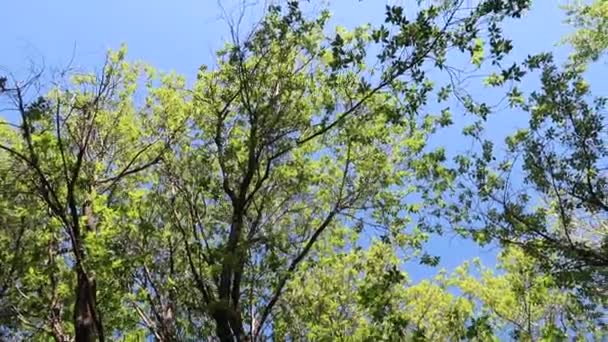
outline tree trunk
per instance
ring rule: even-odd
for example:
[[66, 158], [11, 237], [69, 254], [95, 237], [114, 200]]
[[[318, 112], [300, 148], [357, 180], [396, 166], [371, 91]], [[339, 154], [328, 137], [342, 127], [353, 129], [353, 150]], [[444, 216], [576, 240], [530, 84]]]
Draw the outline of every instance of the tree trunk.
[[242, 233], [243, 225], [243, 204], [233, 203], [233, 215], [232, 222], [224, 257], [219, 289], [219, 301], [217, 304], [216, 312], [213, 316], [216, 324], [216, 332], [219, 339], [223, 342], [242, 341], [244, 337], [243, 328], [239, 310], [240, 280], [244, 260], [243, 253], [239, 248], [239, 241]]
[[225, 314], [215, 314], [214, 318], [216, 326], [216, 334], [221, 342], [234, 342], [235, 340], [231, 331], [229, 322]]
[[83, 271], [79, 269], [76, 289], [76, 298], [74, 310], [75, 342], [92, 342], [96, 340], [103, 341], [103, 335], [100, 328], [101, 322], [97, 316], [96, 303], [96, 287], [94, 279], [90, 279]]
[[[81, 242], [80, 230], [78, 226], [78, 215], [73, 213], [75, 226], [74, 233], [76, 246], [74, 247], [79, 255], [79, 262], [76, 266], [77, 277], [76, 294], [76, 298], [74, 312], [75, 342], [91, 342], [97, 340], [104, 342], [103, 329], [101, 319], [98, 314], [96, 296], [96, 283], [94, 278], [88, 276], [80, 263], [84, 257], [84, 249]], [[87, 200], [83, 206], [83, 211], [86, 216], [86, 227], [89, 233], [96, 231], [96, 220], [92, 208], [91, 201]], [[76, 214], [75, 205], [72, 212]], [[72, 204], [76, 201], [71, 201]]]

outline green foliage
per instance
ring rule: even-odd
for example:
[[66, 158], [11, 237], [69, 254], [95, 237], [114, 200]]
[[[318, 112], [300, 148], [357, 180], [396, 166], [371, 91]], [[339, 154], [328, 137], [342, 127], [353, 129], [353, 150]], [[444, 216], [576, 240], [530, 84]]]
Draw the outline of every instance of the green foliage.
[[564, 293], [556, 284], [553, 278], [539, 269], [534, 259], [527, 256], [519, 249], [511, 248], [501, 253], [498, 262], [499, 274], [475, 262], [463, 265], [451, 275], [441, 272], [436, 278], [413, 284], [403, 271], [394, 271], [400, 260], [387, 244], [376, 242], [367, 250], [357, 250], [338, 254], [328, 250], [317, 261], [303, 265], [301, 275], [295, 279], [285, 294], [286, 305], [280, 307], [280, 318], [273, 327], [277, 338], [301, 340], [392, 341], [401, 339], [426, 341], [445, 340], [498, 341], [510, 336], [525, 341], [565, 339], [583, 336], [602, 336], [601, 319], [587, 315], [583, 304], [571, 293]]
[[481, 311], [483, 315], [473, 321], [474, 334], [488, 334], [488, 331], [498, 331], [523, 341], [550, 340], [554, 338], [559, 340], [589, 334], [605, 332], [600, 319], [586, 313], [583, 303], [571, 292], [565, 292], [557, 285], [553, 276], [544, 272], [534, 258], [528, 257], [520, 248], [510, 247], [500, 254], [498, 268], [505, 273], [497, 274], [491, 270], [478, 267], [480, 278], [471, 276], [468, 263], [456, 270], [455, 278], [450, 281], [460, 289], [465, 297], [482, 304]]
[[[501, 29], [503, 19], [521, 17], [530, 1], [489, 0], [464, 10], [462, 1], [439, 1], [407, 11], [401, 6], [387, 6], [384, 24], [330, 29], [328, 10], [309, 17], [297, 1], [269, 7], [262, 21], [246, 36], [235, 35], [217, 54], [215, 67], [202, 66], [191, 86], [179, 75], [158, 73], [148, 65], [127, 62], [125, 46], [109, 54], [100, 74], [74, 73], [39, 97], [27, 92], [40, 76], [22, 84], [0, 77], [0, 94], [15, 104], [20, 119], [15, 123], [0, 122], [0, 226], [0, 277], [0, 337], [62, 341], [125, 340], [193, 341], [214, 338], [224, 341], [301, 340], [392, 341], [497, 340], [507, 333], [521, 340], [556, 339], [578, 332], [589, 333], [595, 321], [571, 293], [559, 293], [557, 280], [520, 250], [506, 249], [500, 261], [505, 273], [497, 275], [479, 266], [482, 277], [474, 277], [465, 265], [452, 275], [441, 274], [413, 285], [404, 271], [410, 261], [437, 267], [441, 259], [423, 250], [431, 234], [444, 232], [452, 207], [448, 202], [459, 176], [473, 169], [484, 200], [506, 183], [488, 168], [495, 159], [493, 142], [484, 142], [479, 159], [459, 158], [459, 169], [449, 168], [447, 149], [429, 140], [455, 120], [449, 107], [437, 110], [429, 102], [461, 101], [466, 110], [485, 120], [491, 113], [491, 106], [463, 92], [457, 84], [442, 84], [462, 55], [476, 69], [484, 67], [494, 72], [485, 82], [494, 88], [523, 79], [524, 65], [500, 66], [514, 46]], [[508, 95], [512, 106], [532, 110], [534, 127], [542, 127], [547, 119], [562, 123], [554, 113], [556, 91], [580, 105], [589, 87], [573, 72], [561, 75], [548, 59], [536, 56], [527, 61], [529, 69], [542, 69], [545, 88], [528, 100], [514, 87]], [[508, 141], [512, 151], [529, 142], [529, 131], [521, 131]], [[593, 131], [596, 123], [585, 110], [579, 124]], [[477, 123], [464, 130], [466, 135], [481, 137], [482, 125]], [[474, 237], [488, 243], [496, 231], [480, 230]], [[532, 215], [539, 225], [547, 223], [547, 211]], [[534, 172], [531, 181], [546, 184], [541, 172]], [[565, 77], [569, 86], [549, 87]], [[580, 147], [562, 136], [560, 141]]]
[[601, 58], [608, 46], [608, 2], [601, 0], [595, 0], [589, 3], [578, 1], [571, 5], [565, 7], [568, 17], [567, 21], [577, 29], [574, 33], [566, 37], [565, 42], [570, 44], [574, 47], [575, 51], [571, 57], [574, 64], [584, 63], [590, 61], [596, 61]]
[[[494, 152], [489, 141], [484, 142], [474, 167], [469, 164], [471, 172], [475, 175], [480, 196], [497, 204], [487, 210], [487, 226], [475, 234], [491, 236], [507, 243], [525, 244], [526, 249], [548, 263], [556, 272], [563, 275], [565, 281], [580, 286], [585, 278], [593, 282], [604, 283], [606, 279], [605, 232], [602, 215], [606, 208], [603, 197], [606, 190], [605, 175], [602, 170], [605, 156], [606, 145], [604, 134], [605, 121], [602, 113], [606, 99], [592, 97], [580, 71], [567, 67], [562, 70], [550, 61], [540, 63], [542, 89], [531, 93], [524, 104], [519, 94], [518, 104], [531, 115], [527, 128], [516, 132], [507, 138], [508, 154], [500, 164], [494, 163]], [[532, 185], [523, 192], [513, 188], [509, 176], [521, 168], [524, 174], [526, 183]], [[533, 203], [542, 197], [545, 201], [538, 207]]]
[[[571, 7], [568, 13], [574, 22], [576, 30], [568, 39], [575, 49], [571, 59], [562, 65], [555, 62], [552, 55], [545, 53], [528, 57], [518, 68], [512, 68], [516, 81], [526, 72], [526, 78], [539, 78], [541, 87], [526, 94], [516, 87], [508, 91], [510, 105], [527, 114], [528, 124], [506, 138], [507, 153], [497, 158], [499, 154], [493, 146], [495, 141], [483, 139], [483, 125], [472, 126], [467, 132], [481, 143], [480, 150], [472, 155], [459, 157], [460, 171], [468, 175], [461, 179], [465, 187], [459, 198], [468, 206], [453, 210], [459, 219], [476, 221], [466, 229], [480, 243], [496, 241], [508, 246], [520, 246], [529, 255], [536, 257], [540, 265], [554, 276], [559, 285], [576, 291], [589, 301], [588, 306], [595, 307], [601, 312], [605, 309], [608, 262], [605, 215], [607, 208], [605, 198], [607, 181], [605, 172], [606, 152], [605, 112], [606, 98], [591, 95], [591, 86], [585, 79], [586, 62], [597, 60], [605, 49], [601, 38], [604, 34], [605, 1], [596, 1], [590, 4]], [[493, 86], [503, 85], [500, 77], [493, 75], [486, 82]], [[473, 196], [484, 202], [481, 207], [473, 208]], [[547, 334], [553, 334], [554, 330], [547, 328]]]
[[[6, 162], [6, 196], [16, 192], [15, 202], [8, 207], [12, 212], [5, 217], [22, 223], [14, 228], [15, 223], [7, 222], [7, 244], [16, 244], [13, 258], [20, 258], [23, 265], [9, 269], [5, 294], [11, 302], [10, 317], [16, 322], [21, 322], [26, 329], [23, 333], [46, 334], [60, 340], [70, 335], [75, 327], [69, 323], [77, 307], [74, 296], [77, 276], [82, 273], [90, 284], [101, 284], [94, 295], [104, 304], [92, 315], [103, 316], [106, 332], [135, 326], [139, 318], [131, 311], [125, 310], [124, 296], [132, 285], [129, 247], [124, 249], [124, 232], [134, 228], [137, 202], [135, 192], [141, 192], [146, 181], [144, 170], [156, 163], [180, 120], [180, 113], [158, 102], [162, 98], [156, 94], [165, 91], [163, 87], [151, 89], [145, 107], [137, 108], [132, 101], [143, 66], [124, 62], [125, 48], [110, 54], [100, 76], [75, 74], [68, 85], [51, 89], [46, 96], [26, 102], [28, 85], [7, 90], [7, 96], [16, 104], [22, 123], [13, 132], [9, 126], [2, 125], [2, 157]], [[12, 175], [19, 175], [20, 184], [11, 179]], [[101, 327], [95, 327], [96, 334], [100, 334]], [[32, 253], [35, 259], [30, 260], [27, 253]], [[37, 314], [50, 311], [49, 316]]]

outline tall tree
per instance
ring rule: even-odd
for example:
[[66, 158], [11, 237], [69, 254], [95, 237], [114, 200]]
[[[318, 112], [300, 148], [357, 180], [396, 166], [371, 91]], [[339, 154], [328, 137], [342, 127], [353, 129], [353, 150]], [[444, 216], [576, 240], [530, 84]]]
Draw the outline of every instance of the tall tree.
[[[574, 47], [571, 59], [560, 65], [549, 53], [531, 56], [517, 67], [522, 76], [540, 79], [540, 87], [527, 94], [516, 88], [507, 94], [512, 107], [525, 113], [529, 119], [526, 127], [518, 130], [506, 139], [506, 155], [502, 156], [493, 148], [496, 142], [484, 137], [481, 129], [473, 129], [468, 132], [480, 140], [483, 151], [471, 159], [464, 157], [460, 158], [461, 171], [468, 169], [478, 197], [483, 203], [477, 217], [483, 225], [472, 234], [484, 243], [492, 239], [511, 245], [518, 245], [531, 254], [558, 276], [563, 285], [580, 289], [605, 305], [608, 276], [608, 233], [606, 229], [607, 193], [606, 162], [607, 151], [605, 110], [606, 98], [593, 96], [585, 73], [588, 63], [599, 58], [605, 49], [606, 1], [597, 1], [592, 4], [570, 8], [570, 14], [578, 28], [569, 38]], [[502, 75], [495, 75], [487, 81], [492, 86], [501, 86], [505, 83]], [[594, 71], [601, 72], [602, 68], [595, 64]], [[469, 197], [470, 193], [464, 192], [463, 197]]]
[[[46, 331], [58, 341], [71, 340], [66, 318], [72, 316], [74, 338], [78, 341], [104, 340], [122, 317], [115, 313], [122, 305], [120, 296], [128, 289], [129, 280], [127, 259], [121, 255], [119, 248], [122, 230], [128, 228], [135, 194], [131, 193], [144, 186], [145, 179], [142, 175], [149, 167], [159, 162], [182, 120], [180, 114], [162, 106], [153, 92], [143, 107], [134, 106], [134, 95], [142, 67], [124, 62], [125, 50], [109, 54], [100, 74], [74, 74], [68, 86], [58, 85], [42, 96], [35, 95], [40, 74], [25, 82], [3, 82], [2, 92], [19, 117], [18, 125], [3, 122], [0, 149], [10, 172], [19, 176], [22, 184], [14, 190], [22, 192], [15, 199], [24, 198], [28, 203], [22, 213], [15, 202], [13, 219], [22, 221], [15, 233], [7, 224], [8, 234], [17, 234], [10, 243], [21, 244], [22, 230], [32, 239], [22, 241], [38, 248], [31, 252], [35, 259], [25, 275], [11, 286], [19, 292], [20, 298], [15, 304], [17, 316], [33, 328]], [[30, 210], [40, 210], [38, 214], [28, 215]], [[31, 310], [28, 317], [21, 309]], [[39, 225], [33, 228], [31, 220]], [[28, 259], [22, 258], [26, 266]]]
[[[527, 2], [484, 2], [472, 9], [464, 9], [462, 1], [447, 1], [421, 8], [411, 16], [400, 6], [387, 6], [386, 23], [377, 27], [366, 25], [348, 31], [340, 27], [332, 37], [325, 36], [328, 13], [323, 11], [318, 18], [306, 18], [296, 2], [289, 2], [285, 8], [271, 7], [268, 14], [251, 34], [241, 38], [235, 31], [232, 43], [219, 53], [216, 70], [201, 68], [193, 91], [192, 124], [184, 139], [173, 145], [172, 157], [166, 159], [154, 184], [158, 196], [151, 198], [146, 225], [155, 226], [159, 254], [154, 249], [142, 271], [144, 282], [153, 288], [149, 302], [150, 329], [158, 334], [170, 327], [180, 330], [160, 312], [186, 301], [189, 324], [204, 335], [214, 333], [223, 341], [251, 339], [262, 340], [273, 334], [273, 327], [284, 290], [298, 272], [302, 263], [315, 258], [317, 244], [336, 230], [359, 225], [368, 230], [378, 226], [386, 240], [398, 245], [407, 243], [404, 234], [412, 219], [404, 216], [403, 209], [416, 213], [423, 206], [430, 215], [413, 215], [421, 230], [435, 229], [431, 211], [441, 206], [443, 190], [447, 189], [454, 175], [441, 165], [445, 158], [444, 149], [425, 149], [427, 137], [439, 127], [451, 123], [448, 109], [440, 115], [425, 114], [425, 105], [436, 89], [425, 68], [449, 69], [446, 59], [449, 53], [466, 52], [478, 65], [482, 60], [484, 27], [489, 30], [490, 60], [499, 61], [512, 46], [500, 33], [499, 22], [506, 16], [517, 16], [527, 7]], [[148, 244], [151, 235], [145, 235], [141, 244]], [[197, 292], [179, 293], [183, 287]], [[410, 198], [417, 196], [422, 200], [412, 203]]]

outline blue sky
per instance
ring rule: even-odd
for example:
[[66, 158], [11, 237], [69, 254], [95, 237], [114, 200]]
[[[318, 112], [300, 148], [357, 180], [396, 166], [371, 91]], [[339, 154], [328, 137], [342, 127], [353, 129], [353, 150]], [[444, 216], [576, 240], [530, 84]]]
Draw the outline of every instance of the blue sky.
[[[95, 1], [61, 0], [48, 1], [42, 0], [4, 1], [0, 6], [3, 32], [0, 36], [0, 65], [11, 70], [21, 69], [25, 66], [24, 59], [29, 57], [38, 62], [43, 58], [47, 66], [59, 66], [69, 61], [75, 47], [76, 64], [88, 68], [99, 65], [107, 48], [116, 48], [123, 42], [128, 44], [130, 58], [146, 60], [162, 70], [174, 70], [180, 73], [193, 75], [201, 64], [211, 62], [213, 52], [228, 37], [226, 24], [221, 18], [221, 11], [216, 1], [202, 0], [181, 0], [171, 1], [149, 0], [117, 0]], [[561, 23], [562, 13], [554, 1], [536, 0], [529, 17], [508, 27], [516, 41], [516, 53], [524, 54], [530, 51], [551, 48], [568, 30], [568, 26]], [[334, 20], [347, 27], [381, 18], [384, 10], [383, 1], [335, 0], [331, 5]], [[227, 12], [233, 12], [235, 1], [220, 1]]]
[[[226, 22], [220, 18], [222, 13], [217, 1], [193, 0], [162, 1], [158, 0], [115, 0], [97, 1], [67, 0], [27, 0], [13, 1], [3, 0], [0, 4], [2, 31], [0, 35], [0, 66], [18, 75], [25, 75], [31, 59], [36, 64], [44, 63], [48, 68], [61, 68], [74, 56], [73, 66], [86, 70], [100, 68], [106, 49], [119, 47], [121, 43], [127, 43], [129, 48], [129, 58], [148, 62], [163, 71], [173, 70], [192, 79], [201, 64], [213, 64], [213, 52], [229, 37]], [[514, 58], [519, 59], [536, 52], [558, 49], [563, 57], [568, 52], [564, 46], [556, 49], [555, 45], [571, 28], [563, 22], [563, 14], [556, 1], [536, 0], [530, 13], [522, 20], [509, 22], [505, 30], [514, 40]], [[428, 247], [430, 252], [442, 257], [441, 266], [451, 269], [466, 260], [478, 256], [486, 263], [493, 264], [496, 249], [480, 249], [470, 242], [457, 238], [433, 238]], [[382, 18], [385, 2], [368, 0], [338, 0], [330, 3], [334, 22], [348, 27]], [[497, 114], [489, 128], [489, 133], [499, 137], [509, 133], [525, 121], [521, 114], [507, 110]], [[414, 281], [437, 271], [420, 266], [413, 266], [407, 269]], [[469, 144], [456, 134], [447, 132], [437, 138], [442, 144], [442, 138], [452, 146]], [[222, 7], [230, 14], [235, 8], [235, 1], [222, 1]], [[471, 91], [479, 96], [489, 91], [482, 86], [472, 86]], [[415, 1], [401, 1], [407, 5]], [[253, 9], [250, 13], [255, 17]]]

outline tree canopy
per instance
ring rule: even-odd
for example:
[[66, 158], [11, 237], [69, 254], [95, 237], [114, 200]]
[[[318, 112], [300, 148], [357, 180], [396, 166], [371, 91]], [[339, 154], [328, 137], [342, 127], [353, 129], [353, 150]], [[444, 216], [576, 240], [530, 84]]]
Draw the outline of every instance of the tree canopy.
[[[606, 2], [598, 1], [568, 8], [568, 19], [578, 29], [564, 40], [573, 44], [573, 51], [569, 59], [560, 63], [549, 53], [531, 56], [521, 64], [522, 77], [539, 79], [540, 87], [526, 94], [516, 88], [508, 93], [510, 104], [514, 109], [523, 111], [528, 119], [527, 125], [514, 132], [505, 140], [507, 154], [500, 157], [493, 147], [496, 142], [489, 138], [479, 129], [472, 133], [480, 143], [483, 151], [460, 159], [463, 172], [468, 171], [476, 192], [484, 203], [484, 208], [472, 216], [480, 219], [481, 224], [469, 227], [473, 236], [483, 242], [495, 239], [509, 245], [517, 245], [536, 257], [546, 270], [556, 276], [563, 285], [573, 287], [605, 304], [608, 278], [608, 232], [605, 224], [606, 204], [606, 122], [605, 115], [606, 97], [592, 94], [592, 84], [586, 79], [590, 70], [603, 69], [595, 63], [603, 55], [605, 38]], [[501, 86], [504, 82], [500, 78], [492, 86]], [[465, 190], [461, 196], [467, 197], [471, 193]], [[515, 179], [522, 175], [523, 181]]]
[[[472, 7], [464, 0], [444, 0], [407, 6], [386, 5], [384, 23], [368, 23], [349, 29], [330, 23], [330, 12], [295, 0], [266, 7], [263, 18], [246, 33], [231, 25], [231, 39], [217, 52], [215, 65], [202, 65], [195, 76], [160, 72], [145, 63], [128, 61], [126, 45], [108, 53], [100, 72], [67, 71], [50, 81], [41, 70], [23, 81], [8, 74], [0, 78], [0, 95], [17, 119], [0, 118], [0, 339], [42, 341], [267, 341], [495, 341], [509, 339], [525, 341], [600, 340], [606, 337], [605, 315], [608, 249], [605, 192], [603, 118], [604, 98], [592, 98], [582, 65], [599, 59], [604, 49], [603, 2], [568, 9], [576, 30], [567, 40], [575, 47], [572, 58], [560, 64], [548, 53], [533, 55], [524, 61], [506, 63], [514, 44], [503, 32], [504, 23], [517, 21], [531, 7], [528, 0], [484, 0]], [[439, 258], [424, 251], [425, 241], [452, 231], [481, 243], [500, 242], [496, 269], [473, 259], [454, 270], [439, 270], [425, 281], [413, 282], [408, 274], [408, 262], [437, 266]], [[463, 69], [489, 74], [484, 83], [500, 89], [509, 86], [507, 97], [513, 109], [529, 113], [529, 125], [506, 139], [507, 154], [497, 154], [482, 127], [493, 119], [493, 108], [484, 97], [473, 96], [460, 78]], [[434, 143], [445, 129], [458, 125], [463, 113], [479, 121], [463, 130], [463, 138], [473, 138], [481, 146], [453, 159], [445, 144]], [[517, 87], [525, 78], [539, 78], [541, 87], [526, 94]], [[459, 104], [465, 111], [452, 116], [452, 104]], [[523, 181], [512, 181], [513, 171], [525, 176]]]

